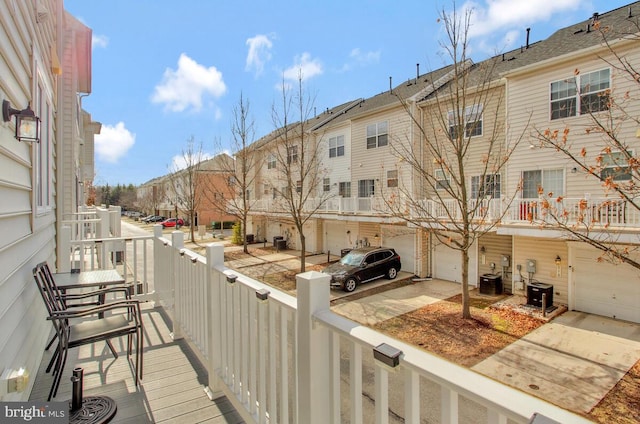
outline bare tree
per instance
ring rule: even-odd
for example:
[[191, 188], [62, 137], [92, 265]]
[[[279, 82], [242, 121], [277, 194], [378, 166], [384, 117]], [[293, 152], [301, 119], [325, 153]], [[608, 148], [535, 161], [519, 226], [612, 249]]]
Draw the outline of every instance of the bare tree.
[[175, 197], [174, 201], [177, 209], [189, 217], [190, 229], [190, 238], [191, 242], [195, 242], [195, 236], [194, 231], [196, 214], [201, 200], [200, 187], [200, 178], [199, 174], [200, 166], [205, 157], [201, 143], [196, 143], [193, 135], [187, 142], [181, 153], [180, 157], [182, 164], [175, 163], [170, 166], [170, 180], [172, 191]]
[[418, 136], [412, 140], [409, 135], [403, 140], [396, 137], [391, 145], [399, 159], [397, 171], [400, 180], [397, 188], [385, 196], [386, 207], [392, 211], [392, 215], [428, 232], [435, 241], [461, 253], [462, 289], [462, 317], [471, 318], [469, 295], [469, 250], [478, 239], [495, 228], [516, 195], [506, 196], [500, 183], [510, 155], [522, 137], [506, 137], [504, 119], [504, 86], [497, 75], [498, 57], [474, 64], [468, 56], [469, 50], [468, 38], [471, 10], [461, 15], [457, 12], [455, 6], [450, 15], [443, 10], [439, 16], [447, 39], [440, 44], [451, 64], [439, 71], [424, 90], [409, 99], [399, 98]]
[[[300, 261], [300, 271], [305, 272], [306, 238], [303, 227], [323, 205], [329, 195], [322, 190], [322, 182], [325, 175], [322, 165], [322, 138], [310, 133], [314, 100], [303, 90], [303, 74], [299, 71], [296, 89], [291, 93], [283, 79], [282, 88], [282, 104], [280, 109], [272, 107], [272, 119], [276, 129], [269, 154], [274, 161], [278, 176], [273, 189], [283, 211], [291, 220], [299, 235], [301, 256]], [[292, 123], [294, 116], [297, 121]]]
[[[234, 216], [241, 224], [243, 247], [244, 252], [248, 254], [247, 237], [247, 223], [255, 198], [249, 198], [249, 190], [254, 184], [258, 170], [261, 165], [260, 155], [252, 153], [250, 146], [254, 141], [255, 134], [254, 121], [250, 113], [250, 102], [241, 94], [238, 103], [233, 109], [233, 119], [231, 125], [232, 142], [230, 147], [234, 152], [235, 161], [225, 161], [220, 163], [221, 171], [226, 177], [225, 184], [208, 184], [205, 191], [205, 195], [213, 198], [211, 203], [218, 206], [220, 212]], [[220, 152], [224, 151], [221, 143], [217, 143], [216, 149]]]
[[603, 199], [582, 198], [573, 203], [558, 195], [539, 188], [539, 204], [541, 213], [528, 219], [535, 225], [545, 228], [553, 227], [563, 230], [571, 239], [581, 241], [602, 251], [601, 259], [614, 263], [625, 263], [640, 270], [640, 263], [636, 258], [639, 249], [640, 239], [637, 235], [623, 238], [623, 231], [614, 230], [615, 225], [625, 225], [625, 219], [640, 215], [640, 157], [637, 150], [637, 129], [640, 125], [637, 109], [640, 99], [640, 68], [626, 55], [632, 55], [640, 40], [640, 25], [637, 17], [627, 16], [623, 14], [605, 26], [595, 14], [591, 25], [592, 29], [599, 31], [602, 50], [599, 57], [611, 72], [610, 80], [615, 81], [615, 85], [601, 89], [576, 82], [582, 75], [578, 68], [571, 82], [581, 100], [580, 114], [588, 115], [588, 124], [582, 125], [536, 128], [534, 143], [538, 142], [538, 147], [552, 149], [564, 156], [573, 164], [575, 172], [602, 188]]

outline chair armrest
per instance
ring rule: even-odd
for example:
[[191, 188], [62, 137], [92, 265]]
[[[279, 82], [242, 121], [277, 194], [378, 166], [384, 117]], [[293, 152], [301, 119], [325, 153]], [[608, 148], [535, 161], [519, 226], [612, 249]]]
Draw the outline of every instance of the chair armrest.
[[133, 286], [127, 286], [125, 287], [121, 286], [116, 287], [111, 287], [103, 289], [94, 290], [90, 292], [80, 293], [65, 293], [60, 296], [66, 300], [78, 300], [86, 298], [91, 297], [97, 296], [109, 293], [116, 293], [120, 292], [124, 293], [127, 298], [130, 298], [130, 293], [129, 288]]
[[64, 311], [53, 311], [47, 319], [54, 320], [58, 320], [82, 317], [99, 313], [111, 310], [127, 308], [135, 308], [139, 316], [140, 312], [140, 307], [139, 309], [140, 301], [138, 300], [122, 300], [120, 301], [116, 301], [89, 308], [81, 309], [75, 309], [72, 311], [68, 310]]

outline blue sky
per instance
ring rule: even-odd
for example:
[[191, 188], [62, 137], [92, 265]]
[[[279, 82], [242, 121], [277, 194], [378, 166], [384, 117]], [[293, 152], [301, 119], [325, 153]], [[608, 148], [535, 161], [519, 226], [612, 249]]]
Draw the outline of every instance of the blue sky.
[[[452, 9], [452, 0], [399, 0], [326, 1], [242, 0], [226, 1], [186, 0], [181, 2], [162, 0], [65, 0], [65, 9], [93, 30], [92, 94], [82, 99], [84, 109], [103, 125], [101, 134], [96, 137], [95, 185], [139, 184], [167, 173], [191, 137], [209, 154], [216, 154], [216, 142], [230, 147], [232, 114], [241, 94], [249, 101], [258, 139], [274, 129], [271, 117], [272, 105], [282, 99], [281, 82], [295, 82], [301, 69], [305, 89], [314, 99], [314, 106], [318, 112], [354, 99], [370, 97], [388, 89], [390, 76], [394, 85], [415, 76], [417, 62], [422, 73], [444, 66], [439, 46], [445, 38], [438, 20], [439, 11]], [[478, 0], [456, 3], [458, 8], [472, 7], [471, 47], [474, 60], [481, 60], [500, 52], [525, 44], [527, 26], [531, 28], [530, 42], [542, 40], [558, 29], [589, 18], [595, 12], [601, 13], [629, 4], [631, 0], [556, 0], [542, 3], [534, 0]]]

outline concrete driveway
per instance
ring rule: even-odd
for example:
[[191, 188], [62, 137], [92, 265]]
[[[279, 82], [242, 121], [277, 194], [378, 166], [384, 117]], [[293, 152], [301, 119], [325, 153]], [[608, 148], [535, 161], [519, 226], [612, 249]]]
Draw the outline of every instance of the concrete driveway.
[[572, 411], [587, 413], [594, 407], [640, 358], [640, 325], [584, 313], [572, 311], [563, 314], [473, 367], [472, 369], [494, 379]]

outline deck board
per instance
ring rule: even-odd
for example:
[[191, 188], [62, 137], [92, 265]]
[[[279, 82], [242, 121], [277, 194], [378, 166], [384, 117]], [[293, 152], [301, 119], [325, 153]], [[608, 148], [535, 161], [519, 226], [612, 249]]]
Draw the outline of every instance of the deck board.
[[[83, 384], [85, 396], [96, 395], [108, 396], [116, 401], [118, 410], [111, 423], [175, 423], [186, 424], [199, 422], [218, 423], [243, 423], [242, 418], [224, 396], [211, 401], [204, 392], [208, 379], [206, 370], [184, 340], [171, 340], [168, 320], [162, 309], [149, 306], [143, 308], [144, 334], [144, 353], [143, 378], [139, 387], [135, 386], [132, 366], [126, 356], [126, 336], [113, 342], [120, 358], [115, 359], [103, 341], [71, 350], [67, 362], [58, 393], [53, 401], [70, 401], [72, 386], [70, 379], [74, 367], [82, 367], [84, 375]], [[44, 371], [51, 357], [51, 351], [45, 353], [38, 371], [30, 397], [30, 401], [46, 401], [53, 378]], [[131, 361], [136, 357], [132, 354]]]

